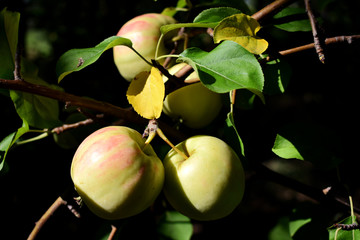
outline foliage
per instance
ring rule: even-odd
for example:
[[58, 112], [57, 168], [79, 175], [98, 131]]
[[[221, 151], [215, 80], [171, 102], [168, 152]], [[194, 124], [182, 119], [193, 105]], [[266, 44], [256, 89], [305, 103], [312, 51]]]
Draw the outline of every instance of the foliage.
[[[28, 234], [44, 210], [52, 201], [41, 200], [48, 188], [51, 200], [62, 194], [72, 207], [74, 191], [69, 180], [69, 168], [72, 156], [79, 142], [99, 125], [90, 124], [108, 125], [120, 123], [144, 131], [148, 120], [157, 119], [160, 127], [172, 141], [179, 141], [186, 136], [197, 134], [216, 135], [231, 145], [241, 158], [249, 175], [247, 180], [244, 200], [232, 214], [224, 219], [212, 222], [197, 222], [172, 210], [161, 194], [152, 208], [135, 217], [117, 222], [108, 222], [96, 218], [84, 207], [79, 210], [84, 216], [74, 222], [72, 214], [58, 213], [51, 218], [60, 218], [60, 228], [58, 222], [44, 226], [44, 238], [55, 237], [57, 229], [66, 229], [61, 235], [86, 238], [96, 232], [98, 239], [107, 239], [110, 230], [103, 231], [103, 224], [117, 226], [118, 230], [115, 237], [129, 239], [149, 234], [157, 239], [180, 239], [220, 237], [243, 235], [247, 231], [259, 231], [259, 239], [334, 239], [359, 239], [359, 229], [347, 231], [332, 224], [354, 224], [359, 211], [352, 205], [351, 194], [356, 195], [360, 188], [354, 180], [357, 172], [357, 153], [352, 132], [358, 126], [355, 120], [356, 92], [351, 86], [357, 70], [356, 64], [346, 58], [354, 57], [359, 45], [328, 47], [325, 53], [331, 59], [323, 66], [312, 51], [281, 54], [281, 50], [312, 42], [312, 28], [303, 3], [296, 3], [264, 18], [256, 19], [251, 16], [267, 4], [250, 1], [179, 1], [175, 3], [146, 1], [140, 10], [125, 13], [121, 10], [107, 9], [116, 13], [108, 23], [96, 22], [101, 16], [94, 14], [95, 22], [74, 22], [65, 30], [54, 19], [47, 21], [53, 29], [52, 21], [60, 27], [52, 30], [54, 51], [47, 51], [53, 57], [38, 55], [38, 59], [30, 59], [16, 50], [19, 43], [26, 43], [23, 38], [21, 16], [30, 13], [2, 8], [0, 15], [0, 100], [4, 105], [0, 138], [0, 180], [4, 188], [1, 203], [12, 204], [17, 197], [13, 189], [20, 188], [26, 200], [31, 195], [39, 205], [29, 206], [22, 200], [21, 214], [31, 207], [31, 213], [24, 220], [28, 221], [24, 235]], [[147, 4], [157, 7], [149, 9], [173, 16], [179, 23], [161, 26], [162, 38], [171, 31], [179, 29], [179, 36], [174, 38], [177, 47], [173, 53], [153, 59], [151, 72], [140, 73], [130, 84], [123, 80], [113, 65], [110, 53], [114, 46], [123, 45], [133, 50], [131, 40], [114, 36], [119, 27], [130, 18], [147, 11]], [[155, 61], [166, 58], [171, 62], [187, 62], [198, 75], [202, 84], [209, 89], [222, 95], [224, 106], [219, 117], [209, 126], [199, 130], [193, 130], [161, 114], [163, 99], [175, 87], [170, 84], [182, 78], [171, 76], [166, 84], [160, 76], [170, 74]], [[161, 159], [169, 149], [168, 145], [156, 137], [151, 143]], [[313, 7], [319, 11], [333, 10], [334, 1], [319, 1], [324, 5]], [[334, 24], [330, 15], [318, 21], [324, 24]], [[351, 22], [347, 21], [342, 28], [353, 31]], [[341, 31], [339, 21], [335, 34], [354, 34]], [[22, 79], [14, 80], [14, 71], [19, 71]], [[329, 194], [324, 194], [321, 189], [332, 186]], [[53, 94], [40, 93], [40, 89], [46, 89]], [[21, 179], [25, 172], [26, 179], [33, 176], [33, 181]], [[75, 35], [66, 41], [66, 33]], [[83, 33], [95, 31], [81, 39]], [[299, 194], [307, 195], [313, 202]], [[15, 81], [22, 81], [20, 88]], [[69, 122], [75, 113], [77, 118]], [[31, 188], [40, 188], [32, 193]], [[339, 196], [346, 199], [338, 202]], [[285, 192], [281, 185], [288, 187]], [[273, 180], [280, 185], [272, 185]], [[265, 165], [269, 171], [262, 170]]]

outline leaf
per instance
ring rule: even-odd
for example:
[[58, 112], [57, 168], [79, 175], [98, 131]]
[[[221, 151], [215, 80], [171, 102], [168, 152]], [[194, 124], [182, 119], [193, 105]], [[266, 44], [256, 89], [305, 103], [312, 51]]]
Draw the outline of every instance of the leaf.
[[67, 75], [73, 72], [78, 71], [88, 66], [97, 61], [102, 54], [107, 50], [115, 46], [120, 45], [124, 45], [131, 48], [133, 43], [129, 39], [117, 36], [113, 36], [104, 40], [93, 48], [72, 49], [64, 53], [59, 59], [56, 66], [56, 74], [59, 82]]
[[[235, 145], [234, 149], [240, 148], [240, 152], [242, 157], [245, 157], [244, 145], [240, 136], [235, 125], [235, 122], [233, 117], [233, 113], [231, 112], [230, 111], [227, 115], [226, 123], [228, 128], [234, 129], [233, 130], [237, 138], [237, 143], [235, 144], [239, 146], [237, 148]], [[233, 144], [233, 140], [231, 143]]]
[[182, 11], [188, 11], [188, 9], [184, 8], [187, 6], [187, 2], [184, 0], [178, 0], [176, 7], [168, 7], [164, 9], [161, 13], [163, 15], [165, 15], [173, 17], [177, 12]]
[[270, 240], [292, 240], [292, 238], [290, 234], [289, 225], [289, 217], [281, 217], [276, 225], [270, 230], [268, 238]]
[[216, 23], [177, 23], [173, 24], [169, 24], [161, 26], [160, 29], [161, 33], [164, 35], [169, 32], [176, 29], [183, 28], [183, 27], [186, 28], [186, 27], [191, 28], [213, 28], [218, 24]]
[[272, 61], [266, 63], [266, 64], [263, 69], [266, 81], [265, 82], [264, 89], [264, 93], [271, 95], [277, 94], [284, 93], [290, 81], [291, 73], [291, 67], [285, 60], [281, 59], [277, 59]]
[[190, 219], [176, 211], [166, 211], [160, 220], [159, 225], [158, 223], [157, 231], [161, 237], [165, 237], [165, 239], [180, 240], [190, 240], [193, 232], [193, 228]]
[[126, 95], [129, 102], [133, 107], [136, 112], [143, 117], [149, 119], [159, 118], [161, 114], [162, 110], [163, 102], [165, 94], [165, 88], [163, 80], [160, 71], [156, 68], [152, 66], [151, 72], [142, 72], [135, 77], [131, 82]]
[[306, 230], [305, 228], [311, 224], [313, 220], [313, 216], [317, 214], [314, 213], [318, 213], [319, 216], [320, 214], [313, 208], [316, 206], [309, 203], [304, 202], [306, 203], [300, 203], [297, 207], [293, 209], [289, 219], [289, 230], [291, 237], [293, 237], [298, 233], [300, 232], [300, 229]]
[[280, 157], [287, 159], [295, 159], [304, 160], [303, 156], [301, 156], [301, 155], [295, 146], [289, 140], [282, 136], [278, 134], [276, 137], [274, 145], [272, 149], [273, 152]]
[[211, 90], [220, 93], [224, 93], [236, 89], [247, 89], [259, 96], [264, 101], [262, 93], [264, 82], [264, 78], [260, 64], [252, 54], [236, 43], [231, 41], [224, 41], [210, 52], [206, 52], [198, 48], [189, 48], [180, 54], [179, 60], [186, 62], [196, 70], [202, 83]]
[[6, 137], [0, 142], [0, 171], [2, 170], [4, 165], [6, 156], [9, 150], [14, 143], [24, 134], [29, 131], [29, 126], [27, 122], [23, 119], [23, 121], [22, 125], [17, 131], [10, 134]]
[[338, 165], [341, 161], [341, 159], [338, 155], [342, 146], [340, 140], [331, 130], [324, 127], [313, 124], [301, 123], [292, 123], [280, 129], [276, 137], [274, 145], [272, 149], [273, 152], [280, 157], [287, 159], [293, 158], [308, 161], [318, 166], [320, 166], [324, 169], [329, 169]]
[[14, 77], [13, 73], [14, 69], [14, 62], [18, 39], [18, 32], [20, 16], [19, 12], [14, 12], [8, 11], [5, 7], [0, 13], [0, 67], [1, 65], [0, 72], [0, 77], [6, 79], [13, 79]]
[[[337, 232], [337, 228], [332, 227], [328, 229], [329, 235], [329, 240], [359, 240], [360, 238], [360, 230], [352, 230], [348, 231], [344, 230], [338, 230]], [[337, 223], [340, 224], [352, 224], [352, 217], [350, 216], [339, 222]]]
[[217, 23], [221, 22], [224, 18], [231, 16], [235, 14], [241, 13], [241, 11], [237, 9], [229, 7], [219, 7], [217, 8], [213, 8], [207, 9], [203, 11], [196, 17], [195, 18], [193, 22], [196, 23]]
[[[27, 121], [29, 125], [38, 128], [49, 128], [54, 127], [61, 124], [59, 117], [59, 108], [58, 101], [56, 100], [34, 94], [11, 90], [10, 93], [11, 98], [14, 103], [16, 111], [21, 118]], [[29, 78], [24, 79], [30, 83], [42, 85], [50, 87], [54, 87], [41, 79], [37, 77], [33, 77]]]
[[219, 8], [212, 8], [205, 10], [198, 15], [194, 20], [193, 23], [179, 23], [164, 25], [160, 28], [162, 34], [165, 34], [173, 30], [181, 28], [214, 28], [218, 25], [220, 21], [226, 17], [240, 12], [241, 11], [234, 8], [226, 7], [221, 7]]
[[[275, 15], [274, 16], [275, 21], [280, 24], [274, 24], [274, 26], [278, 28], [289, 32], [306, 31], [311, 31], [311, 25], [307, 15], [306, 16], [305, 9], [301, 8], [299, 8], [289, 7], [284, 9]], [[285, 23], [279, 23], [283, 21]], [[298, 18], [301, 17], [303, 18]]]
[[256, 20], [245, 14], [240, 13], [231, 16], [224, 19], [215, 27], [214, 32], [214, 42], [218, 43], [224, 40], [231, 40], [239, 44], [252, 53], [257, 54], [261, 54], [267, 49], [268, 45], [267, 41], [256, 36], [257, 32], [261, 29], [260, 24]]

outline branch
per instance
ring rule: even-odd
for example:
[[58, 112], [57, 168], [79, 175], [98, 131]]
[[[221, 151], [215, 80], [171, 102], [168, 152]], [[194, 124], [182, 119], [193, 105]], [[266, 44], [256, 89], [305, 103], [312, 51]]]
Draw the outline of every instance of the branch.
[[115, 235], [117, 231], [117, 227], [115, 225], [111, 225], [111, 231], [109, 235], [107, 240], [111, 240], [114, 239]]
[[21, 51], [19, 46], [18, 45], [15, 55], [15, 60], [14, 64], [15, 62], [14, 78], [16, 80], [23, 80], [21, 76], [21, 55], [20, 51]]
[[61, 126], [54, 128], [51, 132], [58, 134], [59, 134], [67, 130], [77, 128], [81, 126], [85, 126], [94, 123], [94, 119], [90, 118], [88, 118], [88, 119], [71, 124], [65, 124]]
[[312, 30], [312, 32], [314, 40], [314, 45], [317, 55], [318, 53], [319, 60], [323, 63], [325, 63], [325, 57], [322, 45], [324, 41], [321, 41], [320, 36], [318, 32], [318, 24], [314, 15], [311, 8], [310, 4], [310, 0], [305, 0], [305, 3], [306, 11], [308, 15], [310, 22]]
[[[337, 43], [346, 43], [351, 44], [355, 41], [360, 39], [360, 35], [352, 35], [350, 36], [339, 36], [328, 38], [326, 38], [324, 42], [325, 42], [326, 45]], [[315, 48], [315, 43], [311, 43], [309, 44], [308, 44], [293, 48], [285, 50], [280, 51], [276, 54], [282, 56], [283, 56], [295, 53], [302, 51], [311, 49]], [[269, 61], [273, 60], [276, 56], [270, 56], [265, 59], [268, 61]]]
[[[87, 108], [112, 116], [137, 124], [142, 125], [147, 125], [148, 120], [143, 118], [135, 112], [131, 110], [122, 108], [109, 103], [86, 98], [81, 97], [61, 91], [56, 90], [45, 86], [34, 84], [24, 81], [14, 80], [0, 79], [0, 88], [10, 89], [34, 94], [39, 95], [53, 99], [66, 103], [68, 105], [77, 106], [83, 108]], [[160, 123], [163, 130], [170, 136], [178, 140], [182, 140], [186, 138], [184, 134], [174, 129], [168, 125], [164, 123]]]
[[36, 222], [35, 226], [30, 234], [27, 239], [28, 240], [34, 240], [40, 230], [46, 222], [60, 206], [65, 205], [68, 203], [60, 197], [57, 198], [57, 199], [43, 215], [38, 222]]
[[257, 12], [250, 16], [258, 21], [261, 21], [266, 18], [274, 15], [281, 10], [292, 3], [296, 1], [297, 0], [277, 0], [266, 6]]
[[[293, 179], [278, 173], [272, 170], [261, 164], [257, 164], [253, 166], [257, 175], [268, 180], [272, 181], [276, 183], [294, 190], [307, 196], [320, 203], [322, 203], [332, 207], [337, 207], [344, 211], [350, 211], [350, 204], [343, 200], [331, 194], [328, 194], [322, 190], [302, 183]], [[360, 209], [354, 207], [354, 212], [360, 215]]]

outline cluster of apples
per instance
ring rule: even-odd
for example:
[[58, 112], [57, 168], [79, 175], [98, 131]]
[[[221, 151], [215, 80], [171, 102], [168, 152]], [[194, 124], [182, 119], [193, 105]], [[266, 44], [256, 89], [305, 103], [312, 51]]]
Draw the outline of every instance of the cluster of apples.
[[[81, 143], [74, 155], [71, 167], [71, 176], [76, 190], [89, 209], [98, 216], [105, 219], [120, 219], [130, 217], [140, 213], [152, 205], [162, 190], [167, 200], [174, 209], [194, 220], [215, 220], [229, 215], [238, 205], [241, 201], [243, 196], [245, 183], [244, 172], [240, 159], [227, 143], [216, 137], [201, 135], [191, 137], [175, 146], [167, 154], [164, 159], [160, 160], [150, 144], [136, 130], [123, 126], [110, 126], [98, 130], [91, 134]], [[192, 128], [201, 128], [209, 124], [218, 114], [222, 106], [220, 95], [209, 90], [199, 82], [194, 84], [190, 84], [171, 93], [164, 99], [163, 112], [173, 118], [182, 118], [185, 125]], [[161, 34], [160, 27], [165, 24], [176, 23], [173, 18], [159, 14], [144, 14], [129, 21], [119, 31], [117, 35], [131, 39], [134, 48], [149, 61], [155, 57], [155, 50]], [[131, 81], [140, 71], [149, 71], [151, 67], [142, 59], [130, 49], [124, 46], [116, 46], [114, 50], [114, 61], [120, 73], [126, 80]], [[174, 74], [187, 64], [181, 63], [169, 69], [170, 74]], [[160, 55], [167, 51], [162, 42], [158, 51]], [[197, 78], [196, 73], [187, 78]]]
[[189, 157], [185, 158], [172, 148], [161, 162], [151, 145], [147, 143], [140, 133], [133, 129], [123, 126], [109, 126], [98, 130], [87, 137], [80, 145], [74, 155], [71, 167], [71, 176], [76, 190], [89, 209], [98, 216], [105, 219], [120, 219], [130, 217], [140, 213], [152, 205], [162, 190], [170, 205], [176, 210], [192, 219], [203, 221], [220, 219], [230, 214], [242, 200], [245, 185], [244, 172], [240, 159], [227, 143], [216, 137], [203, 135], [193, 136], [178, 144], [176, 148]]

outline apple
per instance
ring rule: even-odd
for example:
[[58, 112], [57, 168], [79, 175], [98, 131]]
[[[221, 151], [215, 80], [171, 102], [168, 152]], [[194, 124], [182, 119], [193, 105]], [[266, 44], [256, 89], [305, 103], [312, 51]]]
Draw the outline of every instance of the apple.
[[190, 218], [197, 220], [204, 221], [214, 220], [222, 218], [230, 214], [236, 208], [243, 198], [245, 183], [244, 171], [240, 160], [236, 154], [229, 145], [220, 139], [215, 137], [203, 135], [192, 136], [175, 147], [189, 156], [187, 160], [173, 149], [168, 152], [163, 161], [165, 172], [164, 195], [174, 209]]
[[[221, 95], [208, 89], [200, 82], [195, 82], [197, 83], [190, 84], [180, 88], [168, 94], [165, 98], [163, 106], [163, 113], [175, 120], [177, 119], [181, 119], [184, 125], [191, 128], [196, 129], [202, 128], [210, 124], [218, 115], [222, 107]], [[181, 68], [178, 64], [169, 69], [169, 73], [176, 74], [176, 71], [172, 69], [180, 70]], [[198, 78], [197, 72], [193, 72], [186, 80]]]
[[[158, 42], [161, 35], [160, 28], [162, 25], [171, 24], [177, 22], [172, 17], [156, 13], [148, 13], [136, 17], [130, 20], [123, 25], [118, 32], [117, 35], [131, 40], [133, 44], [133, 48], [140, 53], [143, 57], [149, 61], [155, 58], [155, 53]], [[148, 71], [152, 68], [131, 49], [125, 46], [117, 46], [113, 48], [113, 53], [114, 61], [120, 73], [127, 81], [131, 81], [137, 74], [143, 71]], [[159, 46], [158, 55], [160, 56], [168, 53], [163, 40]], [[172, 36], [172, 33], [165, 34], [168, 38]]]
[[98, 130], [89, 135], [79, 146], [74, 155], [71, 166], [71, 177], [76, 190], [85, 204], [93, 213], [102, 218], [112, 220], [126, 218], [138, 214], [150, 206], [154, 201], [162, 189], [164, 180], [164, 169], [161, 160], [158, 158], [151, 145], [145, 145], [145, 141], [139, 132], [130, 128], [122, 126], [110, 126]]

